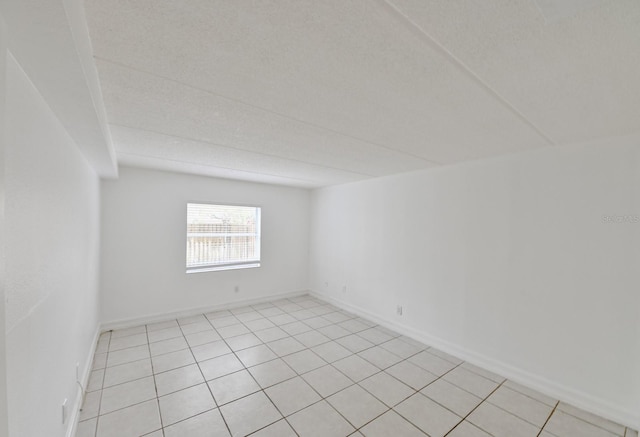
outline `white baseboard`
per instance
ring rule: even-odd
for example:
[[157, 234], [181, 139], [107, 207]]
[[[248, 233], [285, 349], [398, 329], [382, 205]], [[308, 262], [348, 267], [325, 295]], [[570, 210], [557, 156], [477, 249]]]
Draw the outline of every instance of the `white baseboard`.
[[88, 356], [85, 358], [80, 380], [82, 386], [82, 390], [78, 385], [76, 393], [79, 393], [75, 400], [74, 404], [72, 408], [67, 430], [66, 437], [74, 437], [76, 433], [80, 415], [80, 411], [83, 403], [93, 365], [93, 360], [101, 332], [100, 325], [98, 325], [95, 331], [91, 347]]
[[373, 321], [381, 325], [427, 345], [431, 346], [490, 371], [556, 399], [633, 429], [640, 429], [640, 411], [631, 411], [604, 401], [587, 393], [568, 387], [543, 377], [467, 349], [427, 333], [385, 318], [366, 310], [330, 296], [310, 291], [308, 294], [331, 303], [338, 307]]
[[101, 332], [132, 327], [140, 325], [164, 321], [171, 319], [191, 316], [210, 312], [230, 309], [267, 302], [284, 298], [289, 298], [309, 294], [307, 289], [298, 291], [275, 294], [267, 296], [255, 298], [240, 299], [211, 306], [195, 307], [175, 312], [148, 314], [144, 316], [117, 320], [103, 323], [101, 326]]

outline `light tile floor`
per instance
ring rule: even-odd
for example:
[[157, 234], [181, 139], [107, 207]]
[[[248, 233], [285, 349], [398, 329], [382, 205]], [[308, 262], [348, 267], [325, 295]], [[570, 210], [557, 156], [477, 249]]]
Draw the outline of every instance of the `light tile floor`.
[[384, 328], [309, 296], [302, 296], [272, 302], [108, 332], [100, 336], [76, 437], [183, 437], [238, 436], [331, 436], [531, 437], [637, 437], [637, 432], [560, 402]]

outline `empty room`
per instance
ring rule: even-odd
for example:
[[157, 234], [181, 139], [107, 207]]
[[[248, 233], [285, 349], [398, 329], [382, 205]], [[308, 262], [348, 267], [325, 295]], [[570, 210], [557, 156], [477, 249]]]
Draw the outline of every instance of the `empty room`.
[[0, 437], [414, 437], [637, 437], [640, 426], [640, 1], [627, 0], [1, 0], [0, 15]]

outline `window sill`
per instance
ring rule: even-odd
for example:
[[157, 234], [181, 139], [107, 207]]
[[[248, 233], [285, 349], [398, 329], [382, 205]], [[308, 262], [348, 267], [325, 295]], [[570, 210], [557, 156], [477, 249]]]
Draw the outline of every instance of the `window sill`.
[[231, 270], [252, 268], [256, 268], [260, 267], [260, 263], [238, 264], [234, 265], [214, 266], [207, 266], [203, 267], [191, 268], [187, 269], [186, 272], [188, 274], [206, 272], [210, 272]]

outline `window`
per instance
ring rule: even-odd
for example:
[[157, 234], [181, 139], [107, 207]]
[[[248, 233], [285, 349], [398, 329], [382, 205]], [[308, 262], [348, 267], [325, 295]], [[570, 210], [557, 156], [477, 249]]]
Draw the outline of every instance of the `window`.
[[186, 267], [186, 273], [256, 267], [260, 267], [260, 224], [261, 208], [253, 206], [241, 206], [192, 203], [187, 203], [187, 234]]

